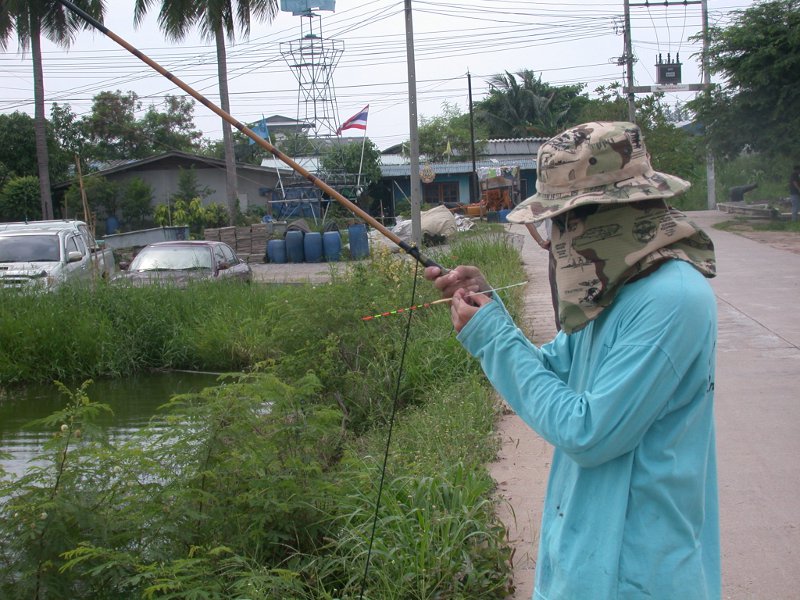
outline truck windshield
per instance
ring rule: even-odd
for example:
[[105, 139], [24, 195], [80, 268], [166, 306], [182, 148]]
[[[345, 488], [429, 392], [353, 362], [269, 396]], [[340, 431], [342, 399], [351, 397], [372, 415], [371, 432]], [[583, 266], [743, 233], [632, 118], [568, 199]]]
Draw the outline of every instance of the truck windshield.
[[58, 262], [60, 258], [59, 238], [55, 235], [22, 235], [18, 236], [0, 236], [0, 263], [23, 262]]

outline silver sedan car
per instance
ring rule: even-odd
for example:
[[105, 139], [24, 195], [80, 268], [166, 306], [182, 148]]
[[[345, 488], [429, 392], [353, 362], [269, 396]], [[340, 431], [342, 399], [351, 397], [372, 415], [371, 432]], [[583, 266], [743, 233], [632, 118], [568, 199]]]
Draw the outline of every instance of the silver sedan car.
[[192, 281], [203, 280], [217, 280], [251, 282], [252, 278], [252, 271], [249, 265], [240, 259], [227, 243], [216, 241], [169, 241], [151, 244], [143, 248], [128, 265], [120, 263], [121, 272], [115, 277], [113, 281], [127, 281], [133, 284], [162, 283], [183, 287]]

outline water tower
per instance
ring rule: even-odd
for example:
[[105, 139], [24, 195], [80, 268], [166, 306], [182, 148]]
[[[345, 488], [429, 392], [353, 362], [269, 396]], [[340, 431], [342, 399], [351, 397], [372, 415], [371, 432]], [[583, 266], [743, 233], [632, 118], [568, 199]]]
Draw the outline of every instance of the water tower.
[[325, 39], [322, 34], [322, 17], [313, 11], [335, 11], [335, 0], [281, 0], [280, 5], [281, 10], [301, 17], [301, 32], [300, 39], [279, 44], [281, 53], [298, 82], [297, 120], [311, 124], [314, 138], [335, 136], [338, 125], [338, 110], [333, 82], [333, 73], [344, 50], [344, 43], [339, 40]]

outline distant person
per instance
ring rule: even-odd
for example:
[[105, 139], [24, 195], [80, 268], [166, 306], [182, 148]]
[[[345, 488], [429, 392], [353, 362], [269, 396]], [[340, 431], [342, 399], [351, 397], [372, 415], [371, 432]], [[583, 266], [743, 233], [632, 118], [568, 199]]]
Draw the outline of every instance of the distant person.
[[800, 208], [800, 165], [795, 165], [790, 176], [789, 185], [792, 212], [791, 213], [791, 221], [795, 223], [798, 219], [798, 211]]
[[719, 600], [721, 596], [717, 479], [713, 405], [717, 316], [715, 296], [706, 279], [715, 275], [714, 249], [710, 238], [666, 201], [690, 187], [687, 181], [652, 170], [639, 127], [632, 123], [584, 123], [543, 143], [537, 157], [537, 193], [508, 214], [509, 222], [553, 221], [551, 247], [554, 256], [562, 331], [539, 349], [522, 334], [477, 267], [459, 266], [445, 274], [437, 267], [426, 267], [425, 274], [451, 303], [451, 318], [459, 341], [480, 363], [488, 379], [524, 422], [554, 447], [540, 530], [534, 596], [535, 600]]
[[541, 248], [548, 251], [548, 275], [551, 297], [554, 313], [554, 320], [556, 329], [558, 332], [561, 328], [558, 311], [558, 298], [555, 277], [555, 260], [551, 250], [551, 238], [552, 220], [546, 219], [539, 224], [543, 230], [544, 235], [540, 234], [538, 224], [530, 223], [524, 224], [533, 238]]

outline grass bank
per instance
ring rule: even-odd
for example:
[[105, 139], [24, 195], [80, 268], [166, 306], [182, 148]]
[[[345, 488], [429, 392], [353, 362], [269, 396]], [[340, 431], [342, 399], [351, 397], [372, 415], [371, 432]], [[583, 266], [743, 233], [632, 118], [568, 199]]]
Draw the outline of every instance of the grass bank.
[[[64, 388], [67, 407], [45, 421], [55, 432], [40, 457], [46, 466], [18, 478], [0, 478], [0, 596], [37, 598], [359, 598], [387, 599], [442, 598], [505, 598], [510, 585], [505, 532], [494, 516], [491, 479], [484, 466], [497, 450], [492, 429], [496, 408], [478, 367], [454, 341], [446, 307], [414, 312], [398, 399], [399, 406], [373, 544], [369, 545], [406, 320], [402, 316], [362, 322], [359, 317], [435, 297], [429, 283], [419, 281], [417, 299], [411, 299], [415, 265], [383, 254], [324, 286], [200, 286], [188, 290], [99, 288], [93, 291], [75, 288], [49, 296], [7, 298], [11, 307], [0, 320], [2, 382], [127, 373], [150, 368], [191, 368], [241, 371], [199, 394], [175, 397], [152, 423], [131, 440], [112, 441], [92, 423], [104, 407], [91, 399], [91, 386]], [[479, 264], [497, 287], [522, 280], [517, 252], [502, 238], [478, 236], [453, 246], [439, 262]], [[505, 297], [512, 309], [520, 292], [513, 289]], [[5, 342], [25, 333], [10, 349]]]

